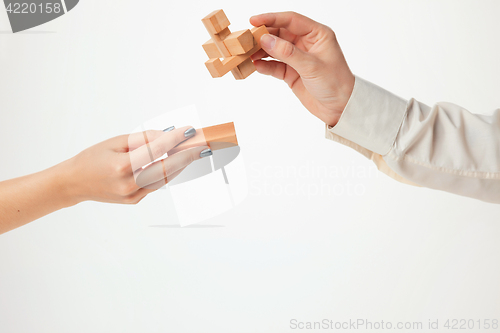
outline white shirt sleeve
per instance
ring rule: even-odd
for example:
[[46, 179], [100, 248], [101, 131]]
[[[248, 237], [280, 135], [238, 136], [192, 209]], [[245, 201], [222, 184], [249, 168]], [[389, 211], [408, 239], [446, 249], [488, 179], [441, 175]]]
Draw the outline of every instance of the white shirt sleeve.
[[350, 99], [337, 125], [333, 127], [326, 126], [326, 137], [351, 147], [374, 161], [379, 169], [399, 181], [445, 191], [494, 203], [500, 203], [500, 109], [495, 110], [492, 116], [473, 114], [459, 106], [449, 103], [437, 103], [432, 108], [413, 99], [407, 101], [363, 79], [356, 77], [354, 88]]

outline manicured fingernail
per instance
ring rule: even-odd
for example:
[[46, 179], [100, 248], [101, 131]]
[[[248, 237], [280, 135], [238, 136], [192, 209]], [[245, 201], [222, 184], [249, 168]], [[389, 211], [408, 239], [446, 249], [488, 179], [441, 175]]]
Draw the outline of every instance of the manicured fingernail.
[[261, 38], [261, 40], [260, 41], [263, 48], [268, 50], [272, 50], [274, 47], [276, 43], [276, 38], [273, 36], [269, 34], [264, 34]]
[[211, 156], [213, 154], [211, 149], [209, 148], [207, 149], [206, 149], [202, 151], [201, 150], [200, 156], [201, 158]]
[[163, 132], [169, 132], [175, 129], [175, 126], [170, 126], [172, 127], [169, 127], [163, 130]]
[[184, 134], [185, 137], [188, 138], [194, 135], [195, 135], [196, 131], [194, 128], [189, 128], [191, 129], [186, 130]]

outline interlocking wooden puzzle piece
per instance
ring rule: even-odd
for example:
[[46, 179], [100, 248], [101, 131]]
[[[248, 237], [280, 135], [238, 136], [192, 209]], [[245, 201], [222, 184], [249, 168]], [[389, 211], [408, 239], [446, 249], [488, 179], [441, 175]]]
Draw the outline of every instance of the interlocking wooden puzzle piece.
[[234, 32], [227, 36], [223, 41], [226, 47], [232, 56], [243, 54], [247, 52], [254, 47], [254, 39], [252, 34], [250, 30], [246, 29], [238, 32]]
[[[210, 39], [202, 45], [206, 53], [209, 57], [210, 58], [220, 58], [224, 56], [220, 53], [219, 49], [212, 39]], [[232, 70], [232, 72], [233, 76], [237, 79], [243, 79], [243, 77], [240, 72], [239, 68], [238, 67]]]
[[224, 57], [230, 57], [231, 55], [224, 43], [223, 40], [220, 35], [216, 34], [213, 34], [211, 37], [212, 40], [216, 46], [219, 50], [219, 51], [223, 56]]
[[169, 156], [179, 151], [190, 148], [207, 144], [212, 150], [216, 150], [236, 146], [238, 145], [234, 124], [233, 122], [197, 129], [195, 135], [189, 139], [181, 143], [169, 151], [168, 152]]
[[233, 56], [225, 59], [222, 61], [218, 58], [213, 58], [204, 63], [213, 77], [221, 77], [230, 71], [237, 66], [241, 64], [252, 55], [256, 52], [261, 49], [260, 40], [263, 34], [268, 34], [267, 28], [264, 26], [259, 26], [261, 27], [256, 27], [251, 30], [252, 33], [256, 42], [256, 44], [251, 50], [246, 53], [242, 55]]
[[[249, 30], [243, 30], [231, 34], [228, 26], [230, 25], [229, 21], [222, 10], [217, 10], [204, 17], [202, 21], [211, 37], [211, 40], [203, 44], [203, 48], [210, 59], [205, 63], [207, 68], [213, 77], [221, 77], [230, 71], [236, 79], [243, 79], [247, 77], [255, 71], [255, 66], [249, 57], [260, 49], [260, 39], [262, 35], [268, 33], [267, 28], [263, 26]], [[219, 58], [223, 58], [222, 62]]]
[[206, 53], [209, 58], [219, 58], [223, 57], [215, 43], [210, 39], [202, 45]]
[[219, 33], [218, 34], [219, 36], [222, 40], [223, 42], [231, 33], [231, 32], [229, 28], [226, 28]]
[[236, 67], [231, 70], [232, 75], [233, 73], [234, 78], [238, 80], [243, 79], [244, 79], [243, 75], [240, 70], [239, 67], [239, 66]]
[[240, 71], [243, 77], [243, 79], [246, 78], [256, 71], [256, 68], [253, 62], [250, 58], [247, 58], [244, 62], [237, 67]]
[[230, 23], [227, 17], [221, 8], [220, 10], [216, 10], [208, 15], [202, 19], [202, 21], [209, 32], [211, 34], [218, 34], [222, 31], [228, 27], [229, 27]]
[[[225, 14], [222, 10], [216, 10], [210, 14], [205, 17], [202, 21], [209, 32], [211, 39], [214, 43], [219, 52], [223, 58], [230, 57], [231, 54], [223, 42], [225, 38], [229, 36], [231, 33], [228, 27], [230, 23]], [[230, 70], [235, 78], [236, 79], [243, 79], [243, 76], [237, 67]], [[216, 50], [212, 50], [208, 49], [212, 52]]]

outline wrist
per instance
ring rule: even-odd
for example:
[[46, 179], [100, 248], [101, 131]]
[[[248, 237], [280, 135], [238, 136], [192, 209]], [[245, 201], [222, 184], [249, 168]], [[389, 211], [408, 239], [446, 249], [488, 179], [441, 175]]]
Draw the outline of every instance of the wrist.
[[355, 76], [349, 71], [345, 78], [341, 79], [342, 84], [338, 90], [338, 106], [336, 112], [334, 112], [335, 116], [330, 124], [331, 128], [337, 124], [346, 108], [351, 97], [354, 89], [355, 81]]
[[330, 127], [336, 126], [340, 119], [348, 104], [353, 92], [355, 83], [355, 77], [349, 70], [349, 75], [346, 75], [346, 77], [339, 80], [340, 84], [334, 89], [335, 93], [335, 101], [324, 118], [324, 122]]
[[74, 163], [74, 159], [72, 158], [61, 163], [53, 167], [50, 171], [52, 171], [52, 175], [54, 178], [54, 183], [60, 196], [59, 199], [64, 207], [68, 207], [73, 206], [85, 200], [81, 194], [80, 186], [78, 180], [78, 173], [75, 167]]

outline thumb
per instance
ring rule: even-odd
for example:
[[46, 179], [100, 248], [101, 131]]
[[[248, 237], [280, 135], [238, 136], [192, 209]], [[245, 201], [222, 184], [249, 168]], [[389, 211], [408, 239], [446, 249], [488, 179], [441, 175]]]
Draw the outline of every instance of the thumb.
[[268, 55], [284, 63], [289, 65], [297, 71], [300, 75], [307, 74], [307, 69], [312, 67], [309, 65], [314, 61], [313, 57], [289, 42], [276, 36], [270, 34], [266, 34], [261, 37], [261, 46], [263, 50], [267, 52]]

